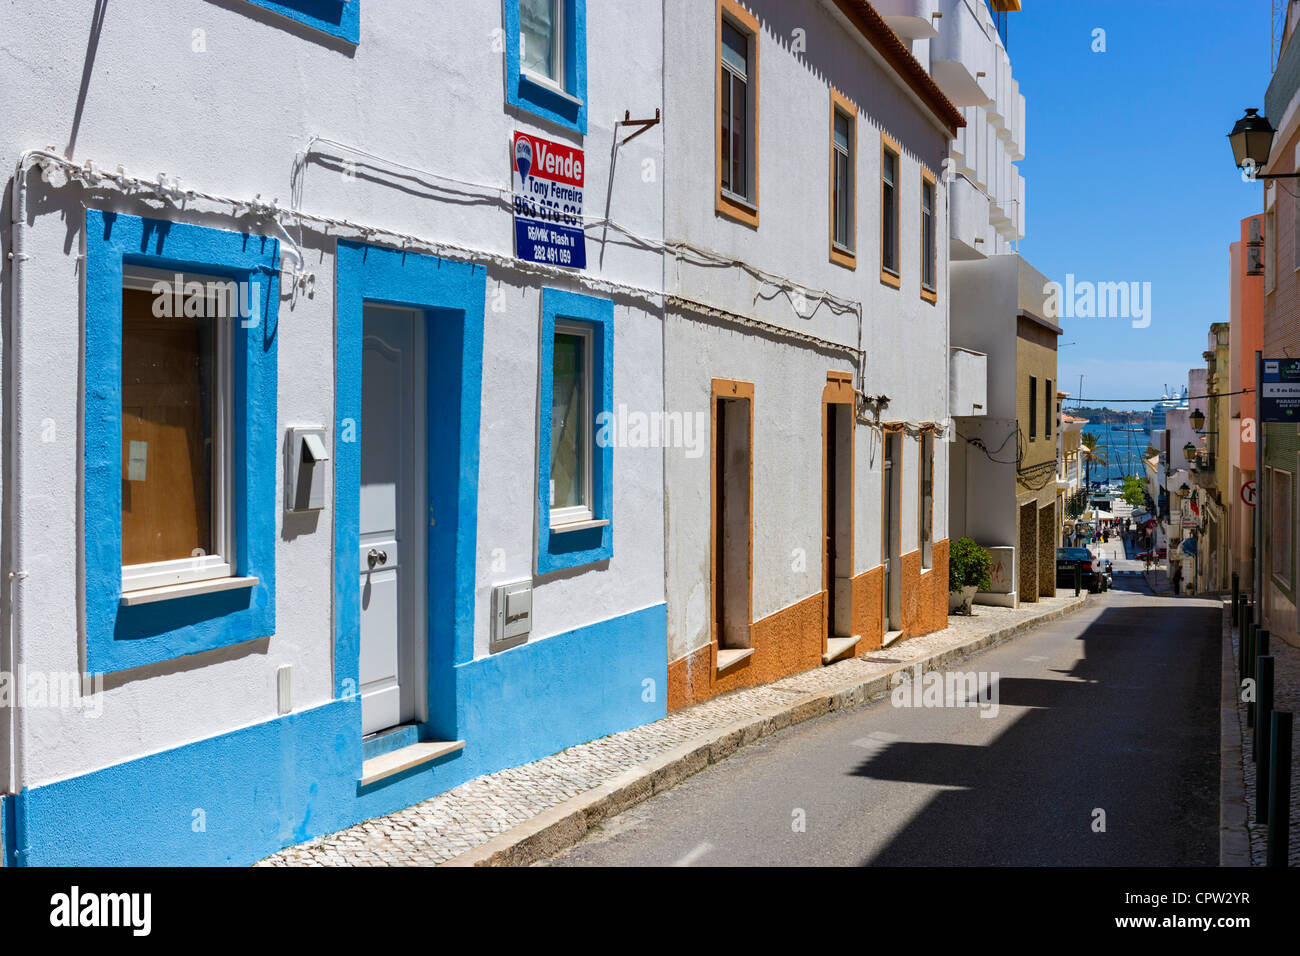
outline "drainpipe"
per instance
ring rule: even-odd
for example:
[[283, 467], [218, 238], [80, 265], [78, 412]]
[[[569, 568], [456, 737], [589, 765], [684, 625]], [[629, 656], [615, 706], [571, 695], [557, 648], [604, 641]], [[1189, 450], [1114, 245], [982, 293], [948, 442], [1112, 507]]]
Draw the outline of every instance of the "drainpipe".
[[[42, 150], [29, 150], [20, 157], [13, 176], [11, 222], [10, 275], [11, 307], [8, 344], [11, 360], [7, 394], [9, 422], [8, 464], [10, 477], [6, 500], [9, 522], [9, 549], [7, 573], [8, 597], [8, 660], [4, 662], [16, 681], [21, 671], [20, 637], [26, 633], [23, 621], [23, 587], [26, 576], [24, 544], [20, 516], [20, 504], [23, 500], [22, 436], [25, 430], [22, 412], [24, 368], [21, 278], [23, 264], [27, 258], [23, 243], [26, 214], [26, 175], [35, 159], [42, 155], [51, 155]], [[9, 777], [6, 784], [11, 800], [21, 800], [22, 785], [21, 712], [15, 699], [9, 715]], [[9, 834], [12, 842], [18, 834]]]

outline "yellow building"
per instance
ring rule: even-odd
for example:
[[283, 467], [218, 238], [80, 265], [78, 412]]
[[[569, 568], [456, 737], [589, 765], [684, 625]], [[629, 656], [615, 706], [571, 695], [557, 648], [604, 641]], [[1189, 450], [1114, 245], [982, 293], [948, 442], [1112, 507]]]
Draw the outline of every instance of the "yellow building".
[[[1197, 585], [1200, 592], [1226, 591], [1230, 586], [1229, 528], [1230, 462], [1228, 435], [1232, 426], [1230, 401], [1226, 394], [1230, 391], [1230, 325], [1222, 322], [1210, 324], [1207, 350], [1202, 354], [1206, 361], [1204, 421], [1196, 430], [1200, 432], [1199, 449], [1191, 465], [1193, 482], [1197, 487]], [[1195, 429], [1199, 421], [1194, 415], [1190, 421]]]
[[1024, 439], [1016, 474], [1016, 496], [1020, 554], [1018, 587], [1020, 601], [1035, 601], [1040, 596], [1055, 594], [1055, 551], [1060, 538], [1060, 511], [1057, 498], [1056, 390], [1052, 387], [1057, 378], [1057, 339], [1062, 330], [1054, 323], [1023, 308], [1018, 315], [1016, 324], [1017, 422]]

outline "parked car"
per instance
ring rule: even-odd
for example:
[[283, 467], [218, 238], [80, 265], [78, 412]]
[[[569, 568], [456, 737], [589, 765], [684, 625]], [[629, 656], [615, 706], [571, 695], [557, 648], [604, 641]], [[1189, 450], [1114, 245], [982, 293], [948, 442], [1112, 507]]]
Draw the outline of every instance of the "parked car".
[[1144, 551], [1136, 555], [1136, 560], [1145, 562], [1148, 561], [1154, 562], [1158, 560], [1162, 560], [1167, 559], [1167, 547], [1161, 547], [1156, 551]]
[[1058, 588], [1072, 588], [1074, 584], [1075, 568], [1078, 564], [1081, 574], [1080, 585], [1092, 593], [1099, 593], [1104, 587], [1099, 566], [1088, 549], [1080, 547], [1057, 548], [1056, 565], [1056, 584]]

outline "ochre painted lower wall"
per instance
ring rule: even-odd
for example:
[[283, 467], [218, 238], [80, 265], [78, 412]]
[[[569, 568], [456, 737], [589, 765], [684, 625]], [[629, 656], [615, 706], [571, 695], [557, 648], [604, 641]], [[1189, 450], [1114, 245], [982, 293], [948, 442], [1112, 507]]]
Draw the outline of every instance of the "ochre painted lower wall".
[[919, 571], [918, 598], [914, 618], [909, 621], [905, 618], [905, 637], [921, 635], [945, 628], [948, 622], [948, 539], [933, 543], [932, 554], [932, 567], [923, 573]]
[[[668, 664], [668, 712], [735, 689], [758, 685], [821, 666], [825, 612], [824, 593], [818, 593], [752, 624], [751, 636], [752, 655], [720, 678], [716, 676], [715, 646], [708, 645]], [[901, 557], [904, 639], [939, 630], [948, 625], [948, 539], [934, 542], [932, 567], [922, 573], [920, 550]], [[878, 566], [854, 577], [852, 587], [854, 633], [863, 635], [856, 652], [860, 655], [880, 648], [883, 640], [883, 568]]]
[[903, 632], [900, 641], [947, 627], [948, 564], [948, 541], [934, 543], [931, 568], [923, 570], [921, 564], [921, 552], [917, 550], [901, 556], [900, 560], [902, 575], [902, 616]]
[[712, 643], [668, 664], [668, 711], [672, 711], [731, 690], [762, 684], [820, 666], [823, 647], [824, 595], [820, 592], [755, 622], [751, 627], [750, 645], [755, 653], [720, 677], [716, 675], [715, 649]]
[[883, 642], [884, 630], [882, 597], [883, 593], [883, 566], [878, 566], [854, 577], [852, 589], [854, 633], [863, 636], [856, 650], [859, 655], [880, 648]]

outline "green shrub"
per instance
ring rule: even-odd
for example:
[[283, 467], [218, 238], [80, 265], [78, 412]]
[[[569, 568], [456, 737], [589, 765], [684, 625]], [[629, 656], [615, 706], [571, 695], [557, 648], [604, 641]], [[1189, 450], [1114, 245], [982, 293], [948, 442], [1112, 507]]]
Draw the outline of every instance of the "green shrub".
[[988, 551], [969, 537], [963, 537], [954, 542], [950, 549], [949, 560], [949, 574], [950, 592], [960, 591], [965, 587], [974, 586], [981, 591], [991, 590], [991, 559]]

